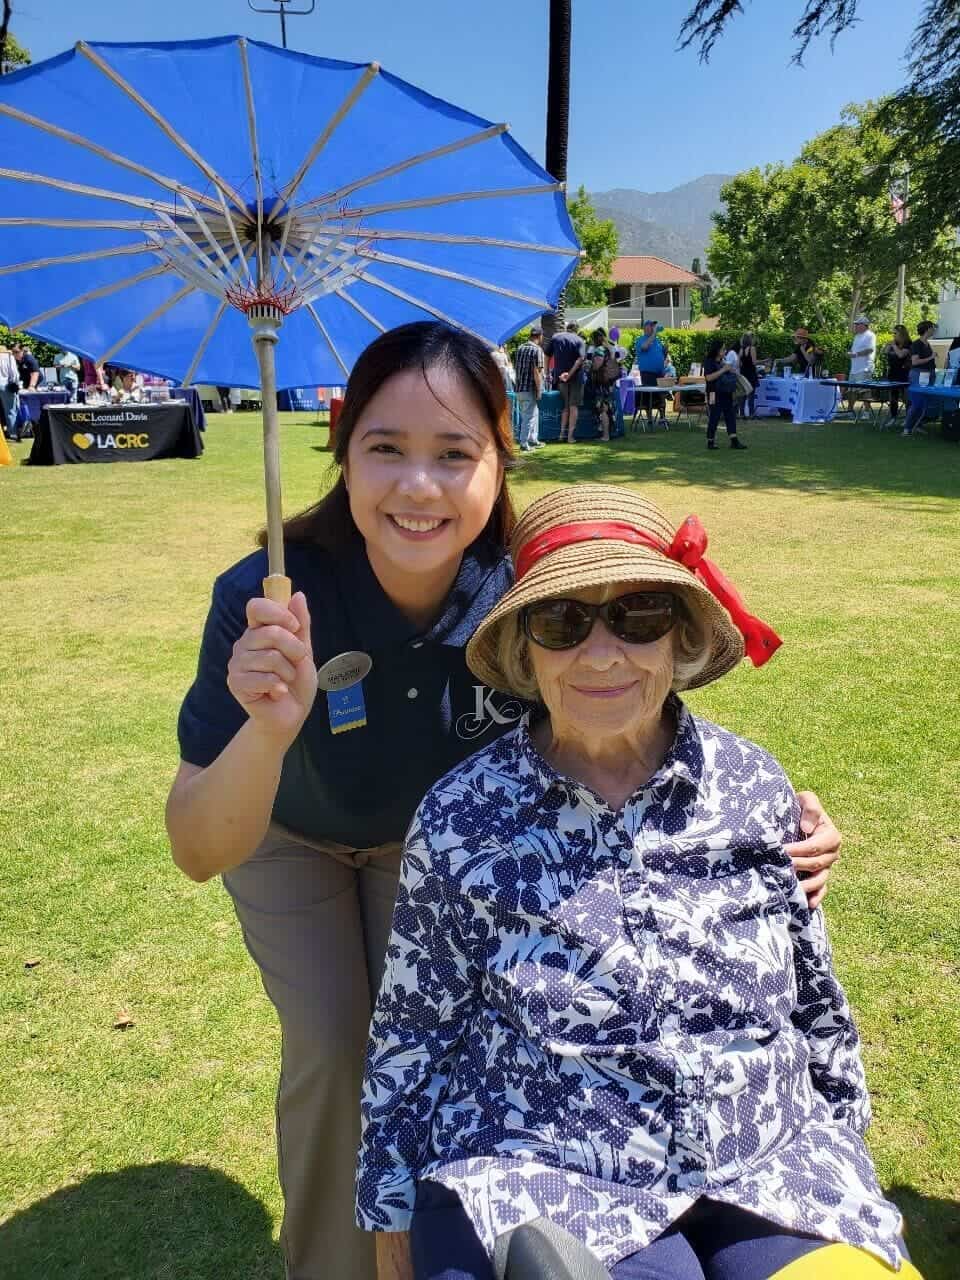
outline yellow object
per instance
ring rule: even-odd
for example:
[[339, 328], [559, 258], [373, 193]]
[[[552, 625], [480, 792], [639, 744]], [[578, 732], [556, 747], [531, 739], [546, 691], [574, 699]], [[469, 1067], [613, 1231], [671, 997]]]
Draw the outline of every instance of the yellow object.
[[16, 461], [11, 452], [2, 431], [0, 431], [0, 466], [11, 466], [16, 465]]
[[82, 449], [85, 449], [90, 447], [91, 442], [87, 435], [80, 433], [75, 433], [72, 437], [73, 444]]
[[922, 1280], [920, 1274], [910, 1262], [904, 1262], [899, 1271], [895, 1271], [885, 1263], [870, 1253], [846, 1244], [833, 1244], [815, 1250], [778, 1271], [772, 1276], [770, 1280], [895, 1280]]

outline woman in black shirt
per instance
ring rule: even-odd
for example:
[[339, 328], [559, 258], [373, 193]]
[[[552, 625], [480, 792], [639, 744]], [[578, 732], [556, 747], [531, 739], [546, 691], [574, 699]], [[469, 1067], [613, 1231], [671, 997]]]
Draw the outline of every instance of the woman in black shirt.
[[752, 387], [752, 393], [741, 402], [741, 412], [744, 417], [753, 416], [755, 409], [755, 395], [759, 380], [759, 375], [757, 367], [757, 351], [753, 333], [743, 333], [739, 349], [739, 371], [745, 377]]
[[[902, 324], [894, 327], [892, 341], [885, 347], [887, 381], [904, 383], [908, 381], [911, 367], [911, 341], [908, 329]], [[901, 388], [893, 387], [890, 393], [890, 419], [896, 418], [899, 411]]]
[[725, 344], [719, 339], [713, 339], [708, 347], [704, 363], [704, 379], [707, 384], [707, 398], [709, 409], [707, 431], [707, 449], [716, 449], [716, 432], [722, 414], [732, 449], [743, 449], [747, 447], [738, 439], [736, 412], [733, 396], [737, 386], [736, 375], [731, 366], [724, 363]]
[[[928, 375], [924, 382], [933, 383], [936, 365], [936, 359], [928, 340], [935, 333], [936, 325], [931, 321], [923, 321], [918, 326], [918, 339], [912, 343], [910, 350], [911, 364], [909, 379], [911, 386], [918, 385], [922, 374]], [[907, 436], [912, 434], [919, 423], [924, 420], [926, 409], [926, 402], [923, 396], [918, 394], [911, 397], [902, 435]]]

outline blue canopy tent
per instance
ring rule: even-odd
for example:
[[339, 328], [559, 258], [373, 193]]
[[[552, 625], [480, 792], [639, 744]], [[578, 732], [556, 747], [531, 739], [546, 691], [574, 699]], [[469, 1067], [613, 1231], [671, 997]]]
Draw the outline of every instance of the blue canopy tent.
[[500, 126], [453, 107], [371, 64], [340, 63], [232, 36], [200, 41], [156, 44], [86, 44], [0, 80], [0, 155], [9, 167], [0, 167], [0, 321], [101, 361], [109, 360], [180, 381], [263, 387], [272, 563], [280, 524], [274, 388], [343, 383], [358, 355], [380, 332], [411, 320], [437, 318], [496, 344], [553, 303], [576, 266], [579, 250], [560, 187]]

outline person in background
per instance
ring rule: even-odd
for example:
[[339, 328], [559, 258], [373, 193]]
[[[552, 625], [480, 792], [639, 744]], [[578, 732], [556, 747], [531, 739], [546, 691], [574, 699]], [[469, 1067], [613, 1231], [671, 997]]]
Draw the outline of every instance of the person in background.
[[573, 442], [579, 406], [583, 403], [583, 369], [586, 358], [586, 343], [579, 335], [576, 321], [568, 321], [565, 331], [558, 332], [548, 342], [544, 354], [553, 361], [553, 374], [555, 388], [560, 391], [563, 404], [559, 437], [559, 442]]
[[[850, 360], [848, 380], [852, 383], [868, 381], [874, 377], [876, 350], [876, 338], [869, 326], [869, 319], [864, 315], [858, 315], [853, 323], [854, 337], [847, 355]], [[858, 395], [855, 389], [848, 393], [847, 404], [848, 410], [852, 412]], [[867, 399], [862, 394], [860, 399]]]
[[[652, 320], [646, 320], [643, 326], [643, 335], [635, 342], [634, 360], [641, 376], [641, 386], [657, 386], [659, 378], [664, 376], [665, 358], [665, 348], [658, 335], [662, 327]], [[659, 399], [659, 419], [664, 424], [666, 420], [666, 411], [664, 402], [660, 397], [646, 396], [646, 412], [649, 426], [653, 426], [654, 400]]]
[[793, 372], [802, 376], [812, 375], [817, 364], [822, 359], [823, 353], [813, 342], [810, 338], [806, 327], [798, 326], [794, 333], [794, 347], [791, 355], [776, 361], [785, 368], [791, 367]]
[[20, 434], [17, 423], [19, 411], [20, 374], [17, 362], [13, 354], [7, 347], [0, 344], [0, 424], [4, 433], [8, 439], [19, 442]]
[[21, 343], [14, 343], [11, 349], [18, 366], [20, 381], [23, 389], [28, 391], [37, 389], [41, 376], [41, 368], [34, 354]]
[[603, 442], [608, 442], [614, 417], [613, 395], [616, 394], [620, 371], [613, 344], [608, 341], [605, 329], [599, 326], [591, 335], [591, 345], [587, 350], [590, 383], [594, 399], [594, 407]]
[[673, 362], [672, 356], [668, 346], [665, 342], [663, 345], [664, 357], [664, 364], [663, 377], [677, 378], [677, 370]]
[[854, 337], [848, 355], [851, 361], [849, 375], [850, 381], [856, 381], [873, 378], [876, 353], [876, 338], [870, 327], [869, 319], [864, 315], [859, 315], [854, 322]]
[[143, 400], [143, 388], [137, 384], [135, 372], [125, 371], [114, 383], [112, 398], [120, 403], [139, 402]]
[[54, 364], [58, 371], [58, 377], [60, 384], [70, 395], [72, 401], [76, 401], [79, 382], [81, 365], [78, 357], [74, 352], [64, 351], [55, 356]]
[[755, 400], [756, 392], [759, 381], [758, 358], [757, 350], [753, 333], [747, 332], [742, 335], [739, 346], [739, 372], [750, 384], [752, 390], [750, 395], [744, 398], [740, 406], [740, 412], [743, 417], [753, 416], [755, 409]]
[[[908, 329], [900, 323], [894, 328], [892, 340], [884, 348], [887, 380], [893, 382], [908, 383], [911, 366], [911, 340]], [[890, 415], [892, 420], [898, 416], [901, 398], [906, 402], [907, 398], [898, 386], [890, 389]]]
[[726, 346], [721, 339], [713, 339], [709, 344], [704, 362], [704, 379], [707, 385], [708, 420], [707, 429], [707, 449], [717, 449], [716, 434], [721, 415], [723, 416], [731, 448], [743, 450], [747, 447], [739, 440], [737, 432], [737, 420], [734, 396], [737, 386], [736, 373], [725, 361]]
[[220, 412], [225, 413], [232, 413], [233, 409], [230, 399], [230, 388], [226, 386], [217, 386], [216, 388], [220, 404]]
[[[911, 366], [908, 380], [912, 386], [919, 385], [922, 375], [925, 383], [933, 384], [936, 367], [936, 360], [930, 341], [936, 330], [936, 323], [925, 319], [917, 327], [918, 337], [911, 345]], [[902, 436], [910, 436], [925, 418], [926, 400], [920, 395], [909, 399], [909, 404]]]
[[512, 392], [515, 388], [515, 371], [505, 347], [501, 344], [490, 352], [499, 370], [503, 379], [506, 392]]
[[515, 357], [515, 386], [520, 418], [521, 451], [525, 452], [542, 447], [539, 438], [539, 415], [538, 404], [542, 389], [545, 361], [542, 345], [542, 329], [538, 324], [530, 328], [529, 338], [517, 349]]
[[960, 366], [960, 336], [957, 336], [952, 339], [950, 348], [948, 350], [946, 361], [946, 369], [953, 371], [951, 385], [956, 384], [956, 371]]

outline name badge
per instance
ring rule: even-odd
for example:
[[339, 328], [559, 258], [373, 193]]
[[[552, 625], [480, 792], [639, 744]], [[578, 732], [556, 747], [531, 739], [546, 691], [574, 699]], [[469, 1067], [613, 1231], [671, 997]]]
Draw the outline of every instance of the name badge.
[[352, 651], [335, 656], [318, 670], [318, 686], [326, 692], [330, 730], [334, 735], [367, 725], [362, 681], [372, 668], [372, 661], [367, 653]]
[[372, 661], [369, 655], [361, 651], [350, 651], [335, 656], [318, 669], [318, 686], [327, 692], [342, 690], [362, 681], [369, 673], [372, 668]]

